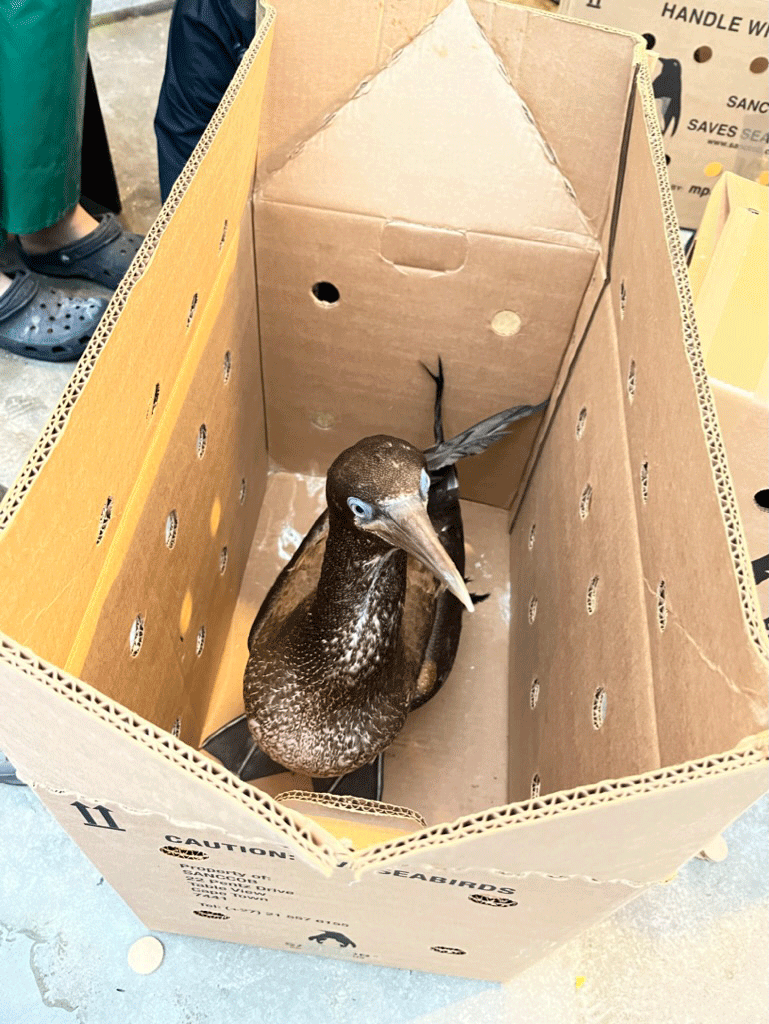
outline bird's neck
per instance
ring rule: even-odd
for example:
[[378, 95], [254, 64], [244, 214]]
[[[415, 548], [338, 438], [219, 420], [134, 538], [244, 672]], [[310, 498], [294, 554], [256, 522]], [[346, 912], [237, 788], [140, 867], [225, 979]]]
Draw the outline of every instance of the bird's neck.
[[333, 517], [330, 521], [323, 564], [313, 609], [313, 617], [325, 640], [327, 654], [332, 658], [339, 658], [341, 671], [353, 677], [364, 678], [378, 675], [377, 668], [394, 649], [399, 633], [406, 586], [406, 554], [385, 544], [377, 538], [334, 522]]

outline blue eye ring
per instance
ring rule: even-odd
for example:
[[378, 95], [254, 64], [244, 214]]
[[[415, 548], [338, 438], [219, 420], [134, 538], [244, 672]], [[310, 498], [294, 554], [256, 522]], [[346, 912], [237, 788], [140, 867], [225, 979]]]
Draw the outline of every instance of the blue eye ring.
[[372, 507], [367, 503], [356, 497], [352, 496], [347, 498], [347, 504], [355, 517], [360, 520], [367, 521], [371, 519], [373, 515]]
[[430, 478], [427, 470], [423, 468], [420, 477], [420, 495], [424, 501], [428, 496], [430, 485]]

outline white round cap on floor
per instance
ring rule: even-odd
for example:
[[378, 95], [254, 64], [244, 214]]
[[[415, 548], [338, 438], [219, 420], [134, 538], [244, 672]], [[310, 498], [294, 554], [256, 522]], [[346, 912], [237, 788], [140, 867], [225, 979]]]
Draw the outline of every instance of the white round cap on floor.
[[164, 956], [164, 948], [160, 940], [148, 934], [134, 942], [128, 952], [128, 963], [132, 970], [139, 974], [147, 975], [155, 971], [162, 963]]

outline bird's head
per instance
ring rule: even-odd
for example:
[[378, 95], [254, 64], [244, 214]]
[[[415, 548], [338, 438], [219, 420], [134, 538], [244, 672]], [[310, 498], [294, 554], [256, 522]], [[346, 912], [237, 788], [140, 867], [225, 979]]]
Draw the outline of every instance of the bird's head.
[[331, 466], [327, 474], [326, 493], [330, 513], [350, 528], [380, 538], [389, 546], [402, 549], [425, 565], [462, 603], [469, 611], [473, 611], [473, 603], [460, 573], [440, 542], [427, 513], [427, 503], [430, 481], [424, 454], [406, 441], [385, 435], [377, 435], [364, 439], [342, 452]]

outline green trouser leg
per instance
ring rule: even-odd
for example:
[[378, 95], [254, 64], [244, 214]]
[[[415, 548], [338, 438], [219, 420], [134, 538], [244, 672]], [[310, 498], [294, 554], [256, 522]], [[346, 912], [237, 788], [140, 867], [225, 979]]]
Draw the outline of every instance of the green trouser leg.
[[29, 233], [51, 226], [79, 201], [83, 113], [91, 0], [0, 0], [0, 232]]

